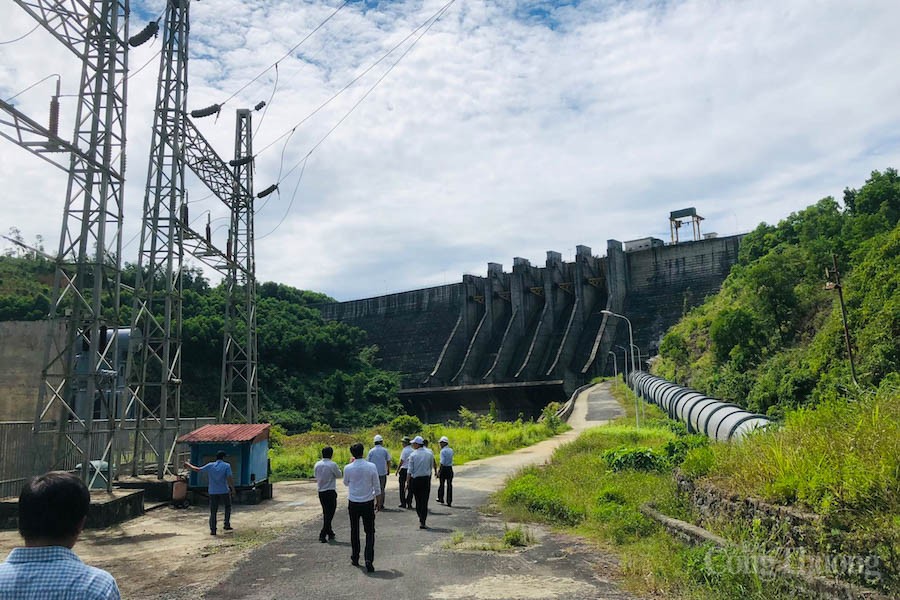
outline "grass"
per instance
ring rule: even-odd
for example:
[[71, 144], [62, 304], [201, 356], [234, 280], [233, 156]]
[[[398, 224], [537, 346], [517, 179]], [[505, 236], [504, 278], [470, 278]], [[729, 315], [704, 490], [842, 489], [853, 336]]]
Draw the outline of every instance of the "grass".
[[695, 446], [706, 448], [669, 421], [660, 410], [645, 405], [641, 429], [635, 429], [633, 396], [622, 385], [613, 387], [627, 414], [611, 424], [586, 431], [576, 440], [557, 449], [548, 466], [523, 468], [495, 498], [506, 518], [518, 521], [538, 521], [562, 528], [590, 539], [620, 557], [626, 587], [640, 593], [700, 600], [725, 598], [771, 600], [792, 597], [788, 592], [776, 590], [757, 573], [731, 573], [727, 559], [708, 547], [689, 548], [675, 541], [654, 521], [644, 516], [638, 508], [651, 502], [664, 514], [692, 521], [691, 509], [677, 493], [670, 468]]
[[200, 551], [200, 555], [204, 557], [219, 553], [228, 549], [235, 548], [240, 551], [249, 550], [263, 545], [275, 539], [285, 528], [263, 528], [261, 529], [243, 529], [236, 531], [232, 534], [222, 535], [217, 538], [221, 541], [204, 546]]
[[466, 533], [458, 530], [453, 532], [450, 539], [445, 545], [447, 549], [495, 552], [507, 552], [532, 545], [535, 540], [533, 533], [527, 528], [518, 525], [511, 527], [505, 524], [503, 535], [483, 534], [478, 532]]
[[[430, 440], [430, 446], [436, 454], [438, 450], [437, 440], [442, 436], [447, 436], [454, 451], [454, 465], [460, 465], [473, 460], [510, 452], [539, 442], [570, 428], [566, 425], [532, 421], [498, 422], [483, 417], [472, 422], [470, 426], [424, 425], [418, 434]], [[335, 449], [334, 459], [340, 466], [350, 462], [349, 445], [358, 442], [370, 449], [375, 433], [384, 436], [384, 445], [391, 453], [395, 469], [402, 447], [401, 434], [390, 430], [387, 425], [358, 431], [350, 434], [325, 432], [307, 433], [285, 437], [270, 452], [273, 481], [313, 477], [312, 469], [321, 456], [321, 449], [328, 444]]]

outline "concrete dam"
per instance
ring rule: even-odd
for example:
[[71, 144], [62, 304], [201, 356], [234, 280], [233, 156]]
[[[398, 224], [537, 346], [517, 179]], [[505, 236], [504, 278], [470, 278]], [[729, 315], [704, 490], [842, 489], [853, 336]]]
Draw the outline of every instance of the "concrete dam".
[[414, 414], [432, 422], [455, 417], [460, 406], [483, 412], [493, 405], [503, 419], [534, 416], [548, 401], [564, 401], [573, 391], [597, 375], [613, 373], [611, 350], [620, 357], [629, 344], [627, 326], [621, 319], [601, 313], [604, 309], [627, 316], [633, 325], [634, 342], [644, 357], [655, 355], [665, 331], [677, 322], [684, 313], [718, 291], [737, 259], [741, 235], [667, 245], [651, 243], [637, 244], [608, 240], [606, 256], [594, 256], [589, 246], [577, 245], [574, 262], [564, 262], [560, 253], [548, 250], [544, 266], [534, 266], [525, 258], [514, 258], [511, 273], [496, 263], [488, 263], [487, 276], [465, 275], [458, 283], [321, 306], [322, 317], [360, 327], [368, 333], [368, 342], [379, 346], [380, 367], [402, 373], [400, 396]]

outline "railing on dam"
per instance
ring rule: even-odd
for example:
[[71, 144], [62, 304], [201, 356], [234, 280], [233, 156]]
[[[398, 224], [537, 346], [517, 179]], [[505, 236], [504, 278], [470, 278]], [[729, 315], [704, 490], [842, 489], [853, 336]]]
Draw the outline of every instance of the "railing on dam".
[[725, 442], [739, 440], [756, 429], [767, 426], [772, 422], [767, 417], [747, 411], [738, 405], [708, 397], [697, 391], [677, 385], [666, 380], [643, 371], [633, 371], [629, 379], [637, 394], [642, 398], [660, 407], [671, 418], [685, 423], [691, 433], [701, 433], [713, 439]]

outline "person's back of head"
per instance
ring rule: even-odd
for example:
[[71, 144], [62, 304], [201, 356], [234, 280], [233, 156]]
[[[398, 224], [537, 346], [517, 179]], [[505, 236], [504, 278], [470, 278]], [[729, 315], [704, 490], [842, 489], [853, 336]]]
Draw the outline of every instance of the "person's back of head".
[[61, 545], [72, 548], [83, 527], [90, 505], [90, 492], [82, 480], [69, 472], [55, 471], [29, 479], [20, 493], [18, 505], [18, 529], [28, 545]]
[[333, 456], [333, 448], [329, 446], [325, 446], [322, 450], [321, 452], [322, 458], [327, 459], [331, 459]]
[[218, 453], [217, 451], [216, 458], [218, 460], [223, 460], [226, 456], [226, 452], [224, 451], [219, 451]]
[[356, 459], [361, 459], [363, 455], [364, 449], [363, 445], [360, 443], [356, 443], [352, 445], [351, 444], [350, 449], [351, 455]]

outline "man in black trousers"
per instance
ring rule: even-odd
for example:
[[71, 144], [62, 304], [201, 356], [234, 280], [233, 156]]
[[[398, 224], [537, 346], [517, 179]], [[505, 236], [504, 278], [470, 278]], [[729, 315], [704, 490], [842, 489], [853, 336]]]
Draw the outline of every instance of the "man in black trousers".
[[413, 450], [408, 459], [407, 472], [408, 482], [416, 501], [416, 509], [420, 524], [420, 529], [427, 529], [426, 521], [428, 512], [428, 501], [430, 496], [431, 474], [435, 466], [434, 455], [428, 448], [424, 447], [424, 439], [420, 436], [416, 436], [412, 441]]
[[351, 563], [355, 566], [359, 566], [360, 548], [360, 542], [359, 521], [362, 520], [365, 533], [365, 547], [364, 554], [366, 570], [374, 573], [375, 515], [375, 499], [381, 492], [379, 477], [376, 466], [363, 458], [364, 449], [362, 444], [356, 443], [349, 447], [354, 460], [344, 468], [343, 482], [348, 489], [348, 507], [351, 529]]
[[321, 450], [322, 459], [314, 465], [314, 475], [316, 480], [319, 499], [323, 512], [323, 525], [318, 539], [322, 543], [336, 539], [332, 526], [332, 521], [336, 511], [337, 502], [336, 479], [342, 476], [339, 466], [331, 460], [333, 456], [333, 447], [327, 446]]

